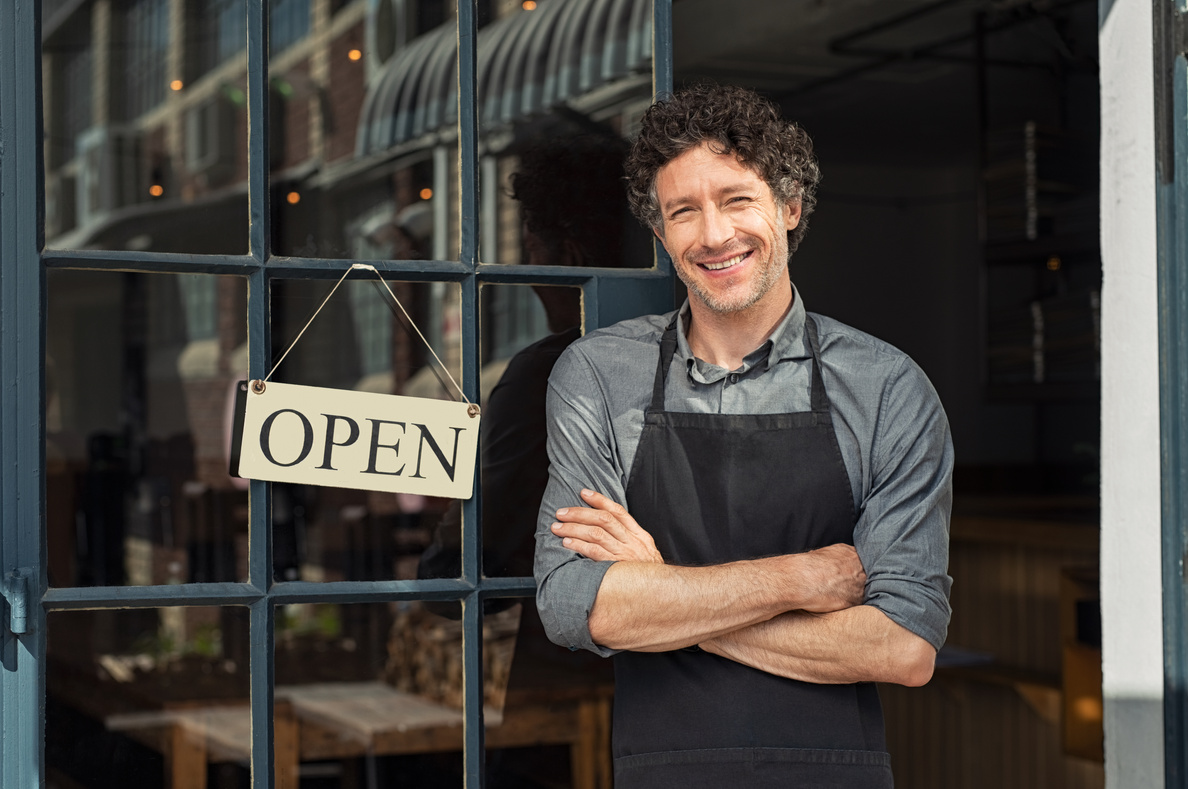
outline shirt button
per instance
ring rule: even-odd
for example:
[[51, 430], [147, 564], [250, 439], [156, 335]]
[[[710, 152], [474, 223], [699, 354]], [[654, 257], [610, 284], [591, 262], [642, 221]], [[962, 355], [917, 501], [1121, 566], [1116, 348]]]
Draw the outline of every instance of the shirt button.
[[739, 375], [736, 373], [731, 373], [729, 376], [729, 382], [732, 384], [737, 384], [739, 380]]

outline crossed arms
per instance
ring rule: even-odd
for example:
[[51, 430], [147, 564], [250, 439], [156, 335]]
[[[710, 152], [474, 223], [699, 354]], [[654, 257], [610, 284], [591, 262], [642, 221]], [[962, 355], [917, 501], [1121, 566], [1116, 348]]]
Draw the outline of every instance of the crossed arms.
[[874, 606], [862, 605], [866, 578], [854, 547], [836, 544], [815, 551], [702, 567], [682, 567], [665, 564], [650, 535], [620, 505], [595, 491], [581, 491], [586, 507], [561, 508], [551, 529], [568, 549], [594, 561], [614, 561], [603, 577], [587, 622], [595, 643], [617, 650], [664, 651], [698, 645], [703, 649], [763, 671], [795, 679], [819, 683], [877, 681], [919, 686], [931, 679], [936, 651], [927, 641], [898, 624]]
[[934, 391], [918, 367], [906, 362], [883, 374], [874, 364], [852, 365], [851, 376], [879, 372], [878, 419], [871, 421], [841, 386], [835, 388], [839, 442], [860, 501], [854, 548], [839, 544], [810, 552], [702, 567], [666, 565], [645, 529], [624, 510], [633, 436], [632, 410], [644, 408], [632, 393], [650, 388], [652, 371], [632, 362], [626, 345], [612, 336], [595, 336], [585, 343], [599, 359], [599, 374], [578, 342], [561, 357], [553, 371], [547, 405], [550, 478], [538, 520], [535, 563], [538, 610], [551, 640], [573, 649], [587, 649], [606, 656], [618, 650], [659, 651], [695, 646], [770, 673], [821, 683], [880, 681], [917, 685], [927, 681], [949, 620], [948, 532], [953, 456], [947, 422]]

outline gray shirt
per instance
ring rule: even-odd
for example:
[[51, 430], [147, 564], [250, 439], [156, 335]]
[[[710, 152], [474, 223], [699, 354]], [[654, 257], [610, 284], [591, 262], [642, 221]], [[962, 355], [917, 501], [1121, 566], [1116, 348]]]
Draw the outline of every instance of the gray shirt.
[[[948, 600], [951, 580], [947, 573], [953, 450], [946, 416], [936, 393], [924, 373], [906, 354], [871, 336], [826, 317], [813, 314], [819, 332], [822, 375], [831, 406], [834, 426], [858, 514], [853, 540], [867, 575], [865, 602], [938, 648], [944, 642], [951, 611]], [[551, 640], [566, 647], [610, 655], [615, 652], [592, 642], [587, 621], [602, 579], [612, 562], [595, 562], [565, 548], [549, 528], [559, 507], [582, 505], [579, 490], [589, 487], [624, 505], [628, 480], [650, 398], [662, 334], [672, 315], [635, 318], [588, 334], [565, 350], [551, 374], [547, 402], [549, 480], [538, 517], [534, 568], [539, 612]], [[681, 308], [677, 348], [666, 383], [665, 410], [738, 415], [810, 411], [811, 357], [804, 329], [805, 307], [796, 292], [792, 309], [768, 340], [731, 372], [693, 357], [685, 335], [688, 303]], [[780, 469], [773, 469], [771, 485], [779, 485]]]

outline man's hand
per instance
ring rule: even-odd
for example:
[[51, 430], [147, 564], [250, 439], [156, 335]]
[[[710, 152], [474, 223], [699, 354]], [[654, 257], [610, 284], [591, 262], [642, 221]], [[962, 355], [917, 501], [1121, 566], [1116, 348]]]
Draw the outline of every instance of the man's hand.
[[563, 538], [564, 546], [594, 561], [621, 561], [665, 564], [650, 534], [639, 525], [623, 506], [595, 491], [584, 489], [580, 494], [589, 507], [571, 507], [559, 509], [555, 514], [559, 521], [551, 525], [553, 533]]
[[842, 610], [862, 604], [864, 600], [866, 575], [854, 546], [843, 544], [834, 544], [802, 554], [801, 580], [808, 595], [799, 609], [817, 614]]

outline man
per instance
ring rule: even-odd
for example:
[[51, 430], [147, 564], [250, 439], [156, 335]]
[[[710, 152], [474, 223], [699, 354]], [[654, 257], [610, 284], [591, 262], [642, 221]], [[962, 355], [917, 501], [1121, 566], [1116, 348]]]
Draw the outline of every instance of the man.
[[889, 787], [892, 783], [875, 681], [920, 685], [928, 680], [948, 625], [947, 539], [953, 457], [947, 422], [934, 390], [916, 364], [891, 346], [825, 317], [808, 313], [787, 275], [788, 260], [805, 234], [819, 174], [808, 136], [761, 97], [739, 88], [699, 85], [649, 109], [626, 166], [634, 213], [662, 240], [690, 294], [678, 313], [634, 319], [590, 334], [567, 349], [553, 370], [548, 401], [550, 476], [538, 522], [535, 567], [540, 615], [553, 641], [616, 658], [614, 753], [618, 787]]

